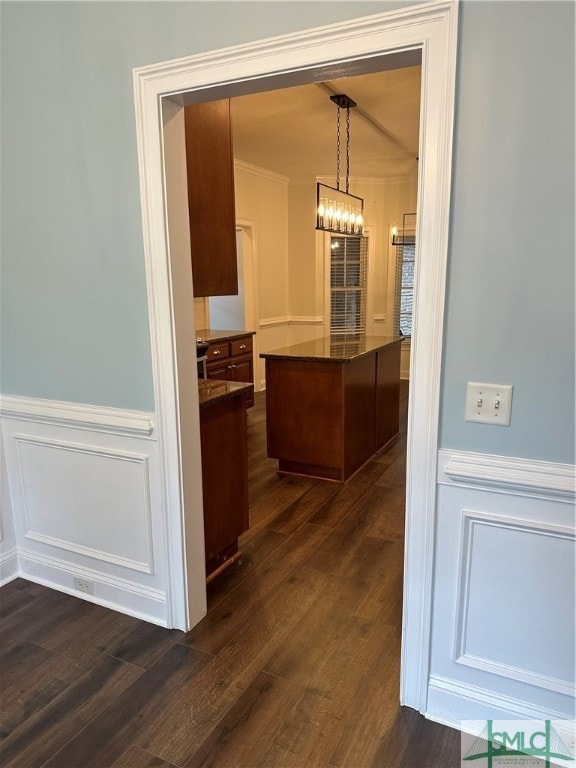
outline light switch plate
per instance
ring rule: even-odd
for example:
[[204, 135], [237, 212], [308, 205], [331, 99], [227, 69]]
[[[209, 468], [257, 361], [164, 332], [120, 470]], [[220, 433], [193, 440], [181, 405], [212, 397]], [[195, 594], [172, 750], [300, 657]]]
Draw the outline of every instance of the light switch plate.
[[488, 383], [468, 382], [467, 387], [465, 420], [470, 421], [509, 426], [511, 418], [511, 408], [513, 385], [501, 385]]

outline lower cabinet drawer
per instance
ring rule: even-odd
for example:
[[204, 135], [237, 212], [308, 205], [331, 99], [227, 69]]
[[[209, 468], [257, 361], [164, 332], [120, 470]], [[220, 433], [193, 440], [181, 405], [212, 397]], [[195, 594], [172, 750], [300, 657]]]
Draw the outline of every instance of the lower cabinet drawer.
[[207, 351], [207, 364], [210, 364], [211, 361], [216, 361], [222, 358], [227, 358], [229, 355], [229, 346], [227, 342], [223, 343], [215, 344], [210, 344]]
[[235, 340], [230, 342], [230, 356], [243, 355], [248, 354], [252, 352], [253, 345], [252, 344], [252, 337], [246, 337], [246, 338]]

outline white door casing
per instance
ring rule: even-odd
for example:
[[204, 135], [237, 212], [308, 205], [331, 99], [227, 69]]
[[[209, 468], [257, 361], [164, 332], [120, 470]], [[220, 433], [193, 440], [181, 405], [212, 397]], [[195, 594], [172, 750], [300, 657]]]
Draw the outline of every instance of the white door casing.
[[[186, 103], [240, 95], [261, 79], [263, 91], [272, 83], [285, 86], [376, 71], [380, 62], [420, 49], [422, 58], [422, 82], [420, 134], [418, 250], [415, 283], [415, 333], [412, 345], [408, 435], [406, 533], [401, 690], [401, 703], [425, 711], [428, 683], [438, 432], [438, 418], [450, 196], [458, 5], [456, 0], [424, 4], [135, 69], [134, 82], [138, 152], [158, 440], [161, 454], [164, 508], [170, 575], [167, 584], [171, 626], [189, 629], [207, 612], [203, 568], [203, 528], [199, 454], [191, 467], [182, 466], [178, 372], [175, 345], [175, 306], [173, 301], [164, 176], [162, 98], [172, 96]], [[182, 480], [185, 470], [195, 478], [184, 493]], [[193, 403], [197, 396], [195, 381], [189, 381]]]

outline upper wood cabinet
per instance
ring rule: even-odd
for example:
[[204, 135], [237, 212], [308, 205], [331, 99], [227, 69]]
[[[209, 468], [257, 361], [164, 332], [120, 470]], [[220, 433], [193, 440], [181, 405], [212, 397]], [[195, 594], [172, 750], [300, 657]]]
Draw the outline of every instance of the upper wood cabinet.
[[234, 175], [230, 105], [230, 99], [216, 101], [185, 106], [185, 134], [191, 251], [194, 291], [196, 297], [238, 294], [238, 286], [235, 221]]

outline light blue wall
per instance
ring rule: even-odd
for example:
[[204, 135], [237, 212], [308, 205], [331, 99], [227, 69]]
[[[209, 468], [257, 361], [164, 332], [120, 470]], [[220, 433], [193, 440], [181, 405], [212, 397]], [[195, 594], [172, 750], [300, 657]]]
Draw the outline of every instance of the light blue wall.
[[[574, 312], [574, 4], [561, 2], [464, 2], [461, 7], [451, 231], [441, 419], [441, 447], [574, 463]], [[515, 385], [510, 428], [465, 422], [463, 417], [466, 380]]]
[[[263, 2], [25, 3], [2, 3], [2, 289], [1, 390], [7, 393], [151, 410], [153, 399], [139, 197], [131, 71], [133, 67], [385, 10], [402, 3], [368, 2]], [[574, 411], [574, 5], [556, 2], [462, 2], [457, 92], [452, 229], [451, 233], [441, 421], [442, 447], [572, 462]], [[467, 424], [463, 419], [465, 381], [478, 379], [516, 385], [511, 428]]]
[[132, 68], [164, 60], [387, 10], [401, 3], [379, 2], [294, 3], [234, 2], [3, 2], [1, 8], [2, 178], [2, 282], [1, 391], [5, 393], [140, 409], [154, 408], [138, 176]]

